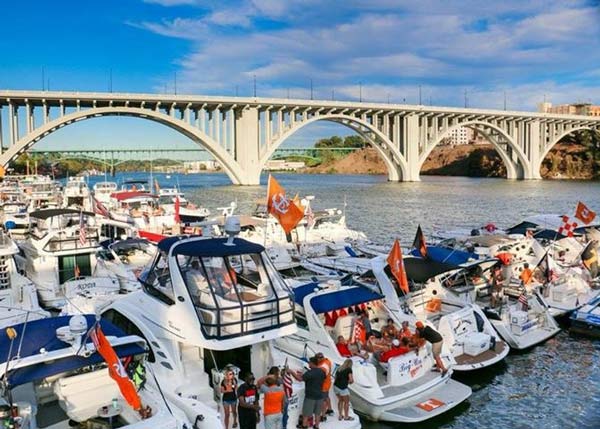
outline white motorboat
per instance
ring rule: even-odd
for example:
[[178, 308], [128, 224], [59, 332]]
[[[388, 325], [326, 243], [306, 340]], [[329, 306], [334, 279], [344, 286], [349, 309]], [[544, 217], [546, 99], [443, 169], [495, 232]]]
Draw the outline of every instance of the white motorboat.
[[443, 286], [466, 302], [478, 304], [501, 337], [509, 344], [511, 348], [520, 350], [529, 348], [548, 340], [559, 332], [560, 328], [548, 310], [548, 306], [540, 295], [527, 290], [519, 285], [502, 284], [498, 291], [494, 290], [492, 274], [492, 270], [501, 262], [493, 259], [472, 264], [466, 267], [441, 276], [439, 280]]
[[110, 203], [111, 195], [112, 193], [116, 192], [118, 187], [117, 183], [108, 181], [101, 181], [94, 184], [93, 189], [93, 193], [95, 198], [102, 203], [107, 205]]
[[28, 279], [19, 273], [15, 265], [14, 257], [19, 251], [17, 245], [6, 235], [0, 232], [0, 329], [5, 327], [50, 316], [50, 314], [42, 309], [39, 305], [35, 285]]
[[49, 308], [60, 309], [68, 302], [77, 310], [84, 312], [94, 312], [94, 305], [115, 297], [119, 292], [119, 283], [117, 277], [106, 268], [102, 260], [98, 259], [96, 255], [100, 248], [98, 227], [92, 223], [95, 214], [73, 209], [48, 209], [30, 213], [30, 232], [26, 240], [19, 243], [20, 253], [14, 256], [18, 267], [36, 286], [41, 305]]
[[[426, 273], [416, 280], [421, 285], [413, 284], [407, 296], [400, 291], [384, 257], [378, 257], [371, 260], [371, 270], [363, 275], [355, 277], [356, 282], [378, 288], [385, 297], [387, 307], [394, 313], [398, 313], [400, 317], [411, 317], [413, 324], [417, 320], [429, 322], [444, 337], [444, 343], [454, 360], [453, 370], [468, 371], [480, 369], [494, 364], [504, 359], [509, 351], [509, 346], [499, 338], [492, 325], [478, 305], [466, 302], [444, 289], [437, 277], [429, 278]], [[404, 262], [407, 272], [416, 271], [427, 272], [427, 262], [419, 258], [405, 257]]]
[[105, 262], [106, 267], [117, 276], [120, 285], [121, 291], [126, 293], [138, 290], [140, 286], [138, 277], [144, 266], [146, 266], [156, 253], [156, 246], [145, 239], [134, 238], [121, 240], [108, 244], [104, 250], [100, 253], [102, 258]]
[[[234, 368], [236, 375], [242, 376], [249, 371], [260, 377], [273, 365], [282, 366], [285, 362], [271, 349], [270, 340], [295, 333], [294, 305], [286, 286], [271, 263], [262, 246], [238, 238], [182, 237], [170, 237], [159, 242], [157, 255], [139, 277], [144, 289], [112, 303], [102, 316], [129, 332], [136, 332], [148, 340], [153, 358], [148, 364], [161, 387], [167, 401], [182, 409], [198, 429], [212, 429], [223, 426], [219, 388], [225, 368]], [[302, 399], [302, 385], [294, 384], [294, 394], [290, 399], [288, 429], [295, 428]], [[360, 427], [359, 421], [348, 422], [335, 419], [322, 427], [337, 429], [351, 429]], [[249, 259], [256, 270], [249, 271], [244, 268]]]
[[[166, 215], [175, 216], [176, 210], [176, 205], [179, 204], [179, 217], [181, 223], [186, 224], [201, 222], [205, 220], [210, 215], [210, 211], [207, 209], [202, 207], [198, 207], [188, 201], [183, 193], [176, 188], [160, 188], [158, 195], [159, 197], [158, 203], [162, 209], [164, 209]], [[179, 203], [175, 203], [178, 198]]]
[[63, 207], [80, 209], [86, 211], [91, 211], [93, 210], [90, 190], [83, 176], [74, 176], [68, 178], [66, 185], [63, 191]]
[[[409, 352], [389, 359], [387, 365], [379, 363], [372, 353], [367, 360], [355, 355], [353, 369], [354, 384], [349, 385], [352, 404], [355, 410], [372, 420], [409, 423], [425, 421], [449, 410], [471, 396], [470, 388], [450, 378], [452, 357], [444, 352], [441, 357], [449, 371], [445, 374], [432, 371], [434, 362], [431, 346], [428, 342], [418, 350]], [[338, 335], [348, 339], [353, 337], [356, 321], [353, 313], [358, 308], [367, 311], [373, 330], [379, 330], [389, 317], [399, 326], [404, 319], [399, 318], [402, 314], [390, 312], [384, 301], [384, 296], [364, 286], [359, 285], [341, 286], [339, 281], [330, 281], [326, 283], [310, 283], [294, 286], [298, 332], [294, 335], [275, 339], [275, 347], [290, 358], [301, 359], [309, 353], [321, 352], [336, 365], [342, 364], [346, 357], [342, 356], [336, 346]]]
[[[96, 329], [95, 316], [79, 316], [57, 317], [23, 323], [0, 335], [0, 349], [6, 352], [0, 362], [0, 371], [3, 375], [3, 389], [0, 404], [2, 427], [26, 429], [48, 428], [53, 429], [68, 429], [72, 427], [117, 427], [131, 429], [155, 428], [160, 429], [178, 429], [192, 426], [180, 411], [164, 402], [158, 389], [150, 382], [137, 392], [143, 407], [150, 407], [151, 415], [145, 418], [128, 403], [120, 391], [116, 381], [111, 378], [106, 364], [96, 349], [91, 339], [91, 331]], [[129, 335], [103, 319], [99, 324], [107, 340], [118, 357], [128, 361], [130, 366], [145, 365], [146, 346], [142, 337]]]

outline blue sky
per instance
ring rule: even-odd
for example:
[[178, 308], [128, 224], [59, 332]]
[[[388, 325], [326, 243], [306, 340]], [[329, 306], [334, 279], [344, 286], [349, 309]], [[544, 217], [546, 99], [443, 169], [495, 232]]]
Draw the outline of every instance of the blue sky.
[[[178, 93], [236, 95], [252, 95], [252, 76], [257, 75], [258, 96], [308, 97], [311, 78], [316, 98], [330, 99], [334, 90], [336, 99], [357, 100], [360, 81], [363, 100], [417, 103], [420, 84], [424, 104], [463, 106], [466, 89], [469, 106], [501, 108], [505, 91], [509, 108], [531, 110], [545, 97], [555, 103], [586, 101], [600, 104], [600, 15], [598, 2], [545, 0], [518, 1], [442, 0], [438, 1], [368, 0], [323, 1], [319, 0], [145, 0], [61, 1], [43, 2], [24, 0], [2, 4], [0, 88], [42, 89], [42, 67], [45, 78], [43, 85], [58, 90], [107, 91], [112, 70], [112, 90], [127, 92], [173, 92], [176, 74]], [[60, 142], [65, 147], [78, 147], [84, 144], [119, 147], [122, 143], [163, 147], [166, 142], [183, 147], [194, 145], [170, 130], [139, 120], [100, 118], [67, 127], [48, 138], [44, 145]], [[341, 128], [315, 124], [295, 136], [287, 145], [303, 146], [324, 135], [349, 133]]]

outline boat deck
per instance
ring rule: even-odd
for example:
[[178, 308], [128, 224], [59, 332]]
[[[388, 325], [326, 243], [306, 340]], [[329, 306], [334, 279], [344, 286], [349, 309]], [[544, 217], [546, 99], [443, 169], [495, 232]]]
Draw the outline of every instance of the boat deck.
[[[382, 391], [385, 397], [395, 396], [402, 395], [414, 389], [423, 384], [428, 383], [436, 378], [441, 377], [441, 373], [434, 371], [430, 371], [425, 374], [414, 381], [401, 385], [393, 386], [389, 385], [382, 387]], [[384, 381], [387, 382], [387, 379]]]
[[494, 349], [492, 350], [488, 350], [476, 356], [472, 356], [465, 354], [460, 355], [455, 357], [456, 363], [459, 365], [471, 365], [476, 364], [490, 360], [502, 354], [507, 346], [503, 341], [498, 341]]

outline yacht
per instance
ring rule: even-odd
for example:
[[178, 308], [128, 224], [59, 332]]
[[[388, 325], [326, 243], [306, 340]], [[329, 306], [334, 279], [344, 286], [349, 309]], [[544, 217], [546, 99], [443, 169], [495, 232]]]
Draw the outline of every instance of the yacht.
[[176, 200], [179, 199], [179, 209], [178, 209], [180, 221], [181, 223], [186, 224], [204, 221], [211, 213], [205, 208], [196, 206], [188, 201], [185, 197], [185, 195], [176, 188], [159, 188], [159, 198], [158, 203], [167, 215], [175, 216], [176, 210]]
[[[507, 355], [510, 349], [506, 342], [499, 338], [491, 323], [478, 305], [466, 302], [443, 288], [438, 278], [429, 278], [426, 273], [420, 278], [408, 278], [413, 281], [408, 295], [400, 291], [396, 280], [393, 276], [384, 257], [377, 257], [371, 260], [371, 270], [359, 276], [355, 276], [355, 281], [368, 287], [377, 288], [385, 297], [387, 307], [394, 313], [398, 313], [399, 317], [410, 318], [412, 323], [418, 320], [426, 321], [438, 331], [444, 339], [444, 343], [453, 358], [453, 369], [457, 371], [472, 371], [492, 365], [503, 360]], [[429, 268], [427, 262], [419, 258], [405, 257], [404, 262], [407, 272], [414, 271], [426, 272]]]
[[117, 191], [117, 183], [108, 181], [102, 181], [97, 183], [93, 187], [93, 193], [95, 198], [103, 204], [110, 204], [111, 194]]
[[52, 429], [68, 429], [74, 427], [117, 427], [131, 429], [155, 428], [160, 429], [183, 429], [192, 425], [180, 411], [165, 403], [158, 388], [150, 382], [137, 392], [144, 408], [150, 408], [144, 417], [129, 404], [120, 391], [117, 382], [110, 377], [107, 365], [96, 349], [91, 339], [92, 333], [98, 325], [117, 356], [127, 363], [128, 368], [143, 364], [146, 360], [147, 347], [145, 341], [138, 336], [126, 334], [106, 320], [96, 321], [94, 316], [77, 315], [57, 317], [32, 321], [12, 326], [6, 335], [0, 336], [0, 349], [5, 351], [0, 359], [0, 372], [3, 376], [2, 394], [0, 401], [3, 427], [25, 429], [47, 428]]
[[113, 298], [119, 293], [119, 283], [117, 277], [108, 270], [102, 260], [97, 259], [96, 253], [100, 249], [98, 228], [93, 222], [94, 214], [74, 209], [47, 209], [30, 213], [30, 232], [26, 240], [19, 243], [20, 253], [14, 256], [18, 267], [36, 286], [41, 304], [46, 308], [61, 309], [67, 302], [81, 312], [94, 312], [94, 305]]
[[[270, 262], [263, 246], [238, 238], [184, 237], [169, 237], [159, 242], [157, 254], [140, 275], [142, 289], [112, 303], [102, 316], [129, 332], [136, 332], [148, 340], [153, 358], [149, 365], [168, 402], [183, 410], [198, 429], [212, 429], [223, 426], [219, 388], [225, 368], [232, 368], [238, 378], [251, 371], [258, 377], [264, 375], [272, 365], [284, 366], [285, 362], [269, 343], [274, 339], [293, 334], [296, 330], [294, 315], [294, 304], [287, 287]], [[295, 382], [294, 392], [289, 401], [289, 421], [287, 429], [293, 429], [296, 425], [301, 407], [303, 386]], [[348, 422], [335, 420], [327, 423], [322, 428], [359, 428], [359, 421]], [[249, 259], [256, 270], [249, 271], [244, 267]]]
[[63, 191], [63, 207], [68, 208], [76, 208], [88, 211], [93, 210], [90, 190], [83, 176], [68, 177], [66, 185]]
[[6, 235], [0, 232], [0, 328], [4, 328], [13, 325], [43, 318], [51, 315], [39, 306], [35, 285], [17, 270], [14, 257], [19, 251], [17, 245]]
[[501, 264], [497, 259], [492, 259], [474, 263], [459, 269], [444, 274], [439, 277], [440, 284], [467, 303], [474, 303], [478, 304], [501, 337], [514, 349], [520, 350], [529, 348], [544, 342], [560, 332], [559, 326], [548, 310], [548, 306], [542, 296], [528, 290], [517, 284], [502, 282], [502, 292], [494, 297], [492, 274], [494, 268]]
[[[350, 385], [351, 402], [355, 410], [370, 420], [406, 423], [422, 422], [446, 412], [471, 396], [471, 388], [451, 379], [453, 359], [445, 350], [441, 357], [449, 370], [446, 374], [432, 371], [434, 362], [430, 343], [420, 348], [390, 359], [386, 366], [379, 363], [372, 353], [368, 358], [355, 356], [353, 368], [354, 383]], [[353, 337], [356, 308], [367, 311], [373, 329], [378, 330], [391, 318], [399, 327], [403, 320], [414, 322], [406, 317], [399, 319], [403, 314], [389, 311], [384, 296], [362, 285], [343, 286], [339, 281], [331, 280], [326, 283], [313, 282], [293, 287], [298, 330], [295, 335], [278, 338], [274, 341], [276, 348], [290, 359], [303, 359], [309, 354], [321, 352], [336, 365], [341, 365], [346, 358], [340, 354], [336, 346], [338, 335], [348, 339]]]

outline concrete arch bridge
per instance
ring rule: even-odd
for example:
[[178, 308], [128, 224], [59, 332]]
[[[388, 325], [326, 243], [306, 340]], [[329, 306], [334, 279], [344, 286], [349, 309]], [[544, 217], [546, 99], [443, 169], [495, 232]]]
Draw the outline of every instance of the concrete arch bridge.
[[418, 181], [420, 169], [430, 152], [457, 128], [468, 127], [476, 130], [490, 140], [506, 165], [508, 179], [540, 179], [540, 168], [543, 158], [560, 139], [572, 132], [584, 129], [600, 131], [600, 118], [512, 111], [336, 101], [183, 95], [0, 90], [0, 164], [4, 167], [47, 135], [76, 122], [101, 116], [126, 116], [143, 118], [163, 124], [183, 134], [210, 153], [221, 165], [235, 185], [257, 185], [266, 162], [289, 137], [304, 127], [316, 121], [330, 121], [345, 125], [366, 139], [385, 161], [390, 181]]

